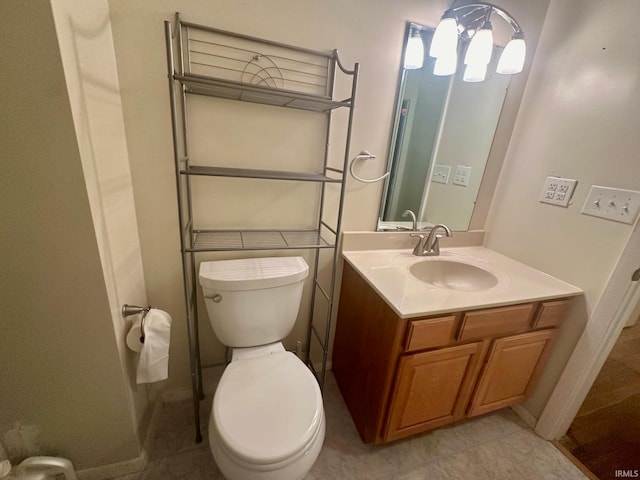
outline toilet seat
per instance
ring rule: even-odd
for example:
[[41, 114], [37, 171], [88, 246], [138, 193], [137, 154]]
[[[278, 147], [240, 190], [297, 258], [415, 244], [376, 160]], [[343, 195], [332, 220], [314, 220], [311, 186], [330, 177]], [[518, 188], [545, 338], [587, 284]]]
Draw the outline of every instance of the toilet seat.
[[322, 398], [316, 379], [308, 368], [290, 351], [233, 361], [227, 366], [217, 388], [213, 403], [212, 418], [224, 450], [241, 462], [259, 466], [273, 465], [294, 458], [316, 438], [318, 432], [324, 425]]

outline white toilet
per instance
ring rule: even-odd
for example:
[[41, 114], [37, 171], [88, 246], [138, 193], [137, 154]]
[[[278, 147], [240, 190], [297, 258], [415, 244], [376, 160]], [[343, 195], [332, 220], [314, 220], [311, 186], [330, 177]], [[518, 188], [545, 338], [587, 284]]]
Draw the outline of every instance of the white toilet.
[[226, 367], [215, 393], [209, 425], [209, 443], [218, 467], [228, 480], [300, 480], [308, 473], [318, 456], [325, 437], [325, 420], [321, 393], [314, 375], [294, 353], [285, 351], [281, 341], [292, 329], [298, 313], [304, 280], [308, 274], [308, 266], [302, 257], [274, 257], [204, 262], [200, 263], [199, 280], [204, 292], [206, 306], [214, 332], [222, 343], [232, 348], [232, 362]]

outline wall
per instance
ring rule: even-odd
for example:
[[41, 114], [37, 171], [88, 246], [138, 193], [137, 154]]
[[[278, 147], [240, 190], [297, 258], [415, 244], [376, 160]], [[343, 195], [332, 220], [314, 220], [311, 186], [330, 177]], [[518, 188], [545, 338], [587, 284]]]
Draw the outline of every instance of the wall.
[[[357, 61], [361, 64], [352, 138], [351, 156], [365, 148], [379, 157], [376, 161], [362, 162], [358, 171], [365, 178], [380, 176], [386, 161], [406, 21], [435, 26], [450, 1], [403, 0], [399, 1], [373, 0], [365, 2], [276, 0], [269, 2], [255, 2], [247, 0], [224, 0], [213, 2], [170, 0], [150, 2], [139, 0], [110, 0], [111, 19], [120, 81], [143, 259], [149, 301], [169, 311], [175, 320], [172, 338], [169, 388], [189, 388], [189, 369], [181, 275], [169, 109], [162, 21], [173, 20], [174, 12], [179, 11], [186, 20], [227, 30], [319, 50], [338, 48], [344, 64], [351, 65]], [[343, 226], [345, 230], [371, 230], [375, 228], [382, 185], [361, 184], [348, 177]], [[239, 159], [238, 150], [246, 148], [247, 138], [259, 143], [269, 138], [256, 127], [252, 115], [262, 116], [263, 107], [236, 107], [235, 111], [249, 109], [250, 114], [241, 118], [230, 117], [229, 122], [250, 121], [245, 137], [240, 143], [218, 143], [209, 148], [221, 158]], [[510, 0], [508, 10], [522, 20], [534, 46], [548, 3]], [[202, 318], [201, 327], [204, 363], [220, 361], [224, 351], [214, 338], [207, 320]], [[250, 217], [267, 223], [271, 220], [267, 202], [255, 200], [250, 195], [254, 184], [235, 184], [254, 207]], [[217, 213], [238, 226], [251, 225], [231, 208], [221, 208]], [[287, 344], [289, 348], [297, 337], [304, 339], [306, 319], [303, 315]], [[206, 132], [216, 136], [225, 123], [218, 120]], [[275, 112], [266, 114], [266, 119], [282, 115]], [[267, 164], [269, 151], [265, 149], [262, 156]], [[309, 141], [316, 145], [319, 137], [309, 137]]]
[[121, 310], [122, 304], [146, 305], [146, 294], [130, 172], [108, 7], [106, 0], [58, 0], [52, 4], [57, 33], [86, 185], [110, 307], [122, 369], [129, 381], [132, 413], [141, 438], [147, 425], [140, 425], [149, 404], [147, 385], [136, 385], [135, 368], [138, 356], [126, 348], [125, 337], [131, 324], [131, 319], [122, 319]]
[[70, 458], [79, 469], [131, 459], [139, 455], [140, 449], [130, 410], [128, 382], [122, 370], [82, 166], [51, 9], [49, 2], [23, 2], [19, 0], [6, 0], [0, 3], [0, 15], [8, 19], [0, 35], [0, 56], [3, 60], [3, 87], [0, 91], [2, 146], [4, 158], [0, 189], [2, 213], [0, 296], [3, 316], [0, 329], [0, 437], [13, 461], [35, 454], [52, 454]]
[[[384, 167], [388, 145], [405, 24], [407, 20], [435, 24], [449, 1], [441, 0], [428, 3], [408, 0], [392, 3], [381, 0], [366, 3], [332, 1], [322, 2], [281, 0], [265, 3], [244, 0], [236, 1], [199, 2], [172, 0], [158, 2], [110, 0], [111, 18], [122, 97], [149, 302], [160, 305], [172, 314], [175, 321], [172, 336], [169, 388], [188, 388], [190, 383], [180, 259], [163, 28], [163, 20], [173, 20], [176, 10], [188, 21], [318, 50], [338, 48], [345, 66], [361, 61], [361, 81], [358, 87], [351, 154], [366, 148], [380, 157], [377, 161], [363, 163], [358, 171], [365, 177], [378, 176]], [[294, 144], [302, 167], [310, 161], [299, 145], [307, 143], [312, 156], [317, 161], [324, 130], [310, 131], [300, 119], [310, 117], [307, 113], [276, 110], [254, 105], [234, 103], [223, 118], [210, 118], [203, 126], [205, 135], [226, 137], [227, 142], [214, 142], [207, 150], [223, 161], [262, 161], [266, 164], [292, 160], [275, 157], [272, 152], [286, 154], [286, 149], [274, 147], [270, 135], [290, 141], [282, 132], [295, 131]], [[286, 192], [277, 197], [272, 185], [247, 180], [230, 182], [240, 199], [234, 204], [198, 191], [199, 198], [208, 198], [225, 225], [254, 227], [284, 220], [277, 208], [287, 208], [291, 221], [300, 222], [295, 199], [310, 195], [303, 192]], [[381, 185], [364, 185], [349, 179], [344, 219], [345, 228], [373, 230], [376, 221]], [[225, 351], [215, 339], [205, 316], [201, 321], [203, 363], [220, 362]], [[306, 340], [307, 305], [303, 304], [301, 317], [287, 345], [290, 349], [296, 339]], [[252, 153], [252, 143], [266, 147], [244, 160], [242, 155]], [[223, 189], [215, 180], [206, 184]], [[260, 187], [266, 197], [253, 194]], [[276, 210], [270, 209], [269, 202], [276, 204]], [[224, 101], [215, 106], [224, 109]], [[202, 150], [198, 146], [192, 156]], [[209, 256], [201, 255], [198, 261]]]
[[[576, 309], [563, 330], [548, 370], [535, 394], [526, 406], [535, 417], [539, 415], [567, 359], [586, 324], [584, 335], [591, 336], [594, 350], [603, 324], [588, 323], [632, 230], [632, 226], [581, 215], [580, 211], [592, 184], [640, 190], [640, 174], [637, 157], [640, 144], [637, 129], [640, 119], [640, 65], [637, 61], [637, 49], [626, 33], [634, 26], [640, 12], [640, 4], [632, 0], [618, 0], [607, 2], [571, 0], [552, 2], [537, 53], [493, 204], [488, 227], [487, 246], [580, 287], [585, 290], [585, 302]], [[567, 209], [538, 203], [544, 180], [549, 174], [579, 179], [572, 203]], [[612, 315], [598, 318], [599, 323], [611, 321]]]

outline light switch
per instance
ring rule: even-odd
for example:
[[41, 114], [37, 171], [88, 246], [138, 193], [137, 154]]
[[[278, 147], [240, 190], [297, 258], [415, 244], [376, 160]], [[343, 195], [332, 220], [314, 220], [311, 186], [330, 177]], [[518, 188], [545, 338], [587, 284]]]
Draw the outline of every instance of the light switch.
[[540, 202], [559, 206], [568, 207], [576, 187], [578, 181], [574, 179], [570, 179], [566, 178], [549, 176], [546, 179], [540, 199]]
[[454, 178], [452, 182], [454, 184], [467, 187], [469, 184], [470, 175], [471, 171], [471, 167], [467, 166], [457, 165], [456, 168]]
[[432, 181], [438, 183], [447, 184], [452, 166], [436, 164], [434, 167], [432, 175]]
[[634, 224], [640, 210], [640, 192], [638, 191], [612, 188], [593, 185], [582, 209], [583, 214], [594, 216], [628, 224]]

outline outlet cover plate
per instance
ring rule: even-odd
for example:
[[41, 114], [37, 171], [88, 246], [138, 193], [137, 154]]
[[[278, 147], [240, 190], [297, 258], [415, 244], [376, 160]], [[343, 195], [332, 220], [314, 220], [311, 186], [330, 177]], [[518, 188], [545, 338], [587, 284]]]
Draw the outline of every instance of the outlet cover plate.
[[566, 207], [571, 203], [571, 199], [575, 190], [578, 180], [559, 177], [549, 176], [546, 179], [540, 199], [540, 202], [559, 206]]
[[636, 220], [640, 211], [640, 191], [620, 189], [593, 185], [582, 209], [582, 214], [594, 216], [632, 225]]
[[470, 166], [457, 165], [452, 183], [458, 185], [467, 187], [469, 186], [469, 182], [471, 170]]
[[437, 183], [448, 184], [448, 181], [451, 169], [451, 166], [445, 165], [435, 164], [432, 174], [432, 181]]

